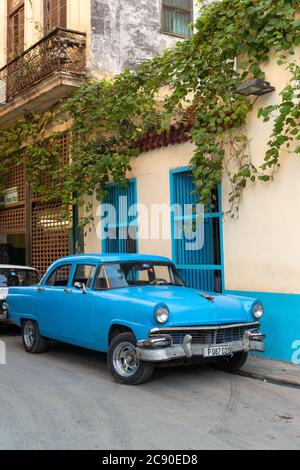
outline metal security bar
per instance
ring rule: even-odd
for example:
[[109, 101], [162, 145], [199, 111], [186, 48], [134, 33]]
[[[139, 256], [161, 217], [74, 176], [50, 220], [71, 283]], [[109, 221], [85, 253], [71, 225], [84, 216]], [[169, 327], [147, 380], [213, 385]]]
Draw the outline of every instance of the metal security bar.
[[[185, 283], [190, 287], [211, 292], [221, 292], [223, 289], [223, 265], [222, 242], [222, 218], [220, 188], [215, 193], [214, 201], [210, 207], [205, 207], [204, 224], [204, 245], [201, 249], [193, 250], [187, 250], [188, 241], [185, 236], [183, 228], [184, 224], [195, 219], [196, 215], [185, 216], [182, 212], [182, 215], [176, 215], [172, 210], [172, 246], [173, 260], [177, 267]], [[171, 205], [178, 204], [184, 209], [185, 204], [191, 204], [194, 208], [199, 201], [199, 195], [197, 195], [191, 172], [186, 168], [171, 171]]]
[[6, 101], [9, 101], [22, 92], [36, 84], [43, 79], [56, 72], [68, 72], [82, 74], [86, 71], [86, 34], [80, 32], [59, 28], [57, 28], [42, 39], [15, 59], [10, 62], [4, 67], [0, 69], [0, 89], [6, 88]]
[[[103, 232], [102, 249], [103, 253], [137, 253], [137, 226], [136, 222], [137, 218], [136, 208], [137, 198], [136, 179], [130, 179], [126, 188], [121, 188], [114, 184], [108, 185], [108, 197], [105, 203], [115, 207], [115, 214], [110, 213], [108, 223], [106, 227], [103, 226]], [[129, 208], [133, 206], [133, 210], [130, 211], [130, 216], [128, 213]], [[121, 203], [126, 200], [126, 204]], [[108, 237], [103, 236], [107, 233]]]

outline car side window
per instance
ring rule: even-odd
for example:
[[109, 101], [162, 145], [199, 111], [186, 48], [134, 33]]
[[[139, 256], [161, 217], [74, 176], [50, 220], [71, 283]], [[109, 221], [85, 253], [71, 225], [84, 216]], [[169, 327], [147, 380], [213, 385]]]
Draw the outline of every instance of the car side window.
[[93, 288], [95, 289], [93, 290], [102, 290], [109, 289], [110, 286], [105, 266], [100, 266], [97, 273], [94, 284]]
[[62, 265], [52, 272], [46, 281], [46, 286], [53, 287], [66, 287], [68, 284], [69, 279], [71, 271], [72, 265]]
[[40, 280], [39, 275], [37, 271], [28, 271], [27, 274], [27, 285], [29, 286], [33, 286], [39, 284]]
[[77, 265], [75, 274], [72, 282], [72, 286], [76, 285], [75, 284], [75, 283], [79, 283], [84, 284], [87, 288], [91, 287], [92, 282], [95, 274], [96, 266], [92, 265]]

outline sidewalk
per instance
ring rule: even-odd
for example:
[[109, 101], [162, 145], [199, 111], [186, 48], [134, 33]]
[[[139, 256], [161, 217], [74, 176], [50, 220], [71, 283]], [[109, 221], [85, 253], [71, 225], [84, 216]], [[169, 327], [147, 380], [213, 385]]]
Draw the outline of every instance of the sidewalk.
[[272, 382], [278, 382], [282, 384], [295, 386], [300, 388], [300, 365], [296, 365], [289, 363], [270, 360], [254, 356], [250, 356], [247, 362], [243, 367], [237, 374], [250, 377], [260, 380], [264, 380]]

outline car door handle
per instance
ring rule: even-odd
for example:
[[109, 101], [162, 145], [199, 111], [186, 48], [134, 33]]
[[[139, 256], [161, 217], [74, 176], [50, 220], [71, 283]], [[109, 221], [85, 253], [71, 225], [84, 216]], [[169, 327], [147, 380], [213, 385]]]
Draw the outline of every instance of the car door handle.
[[73, 292], [72, 291], [71, 289], [65, 289], [64, 292], [65, 294], [69, 294]]
[[41, 287], [40, 287], [36, 289], [38, 290], [36, 291], [40, 292], [44, 292], [45, 289]]

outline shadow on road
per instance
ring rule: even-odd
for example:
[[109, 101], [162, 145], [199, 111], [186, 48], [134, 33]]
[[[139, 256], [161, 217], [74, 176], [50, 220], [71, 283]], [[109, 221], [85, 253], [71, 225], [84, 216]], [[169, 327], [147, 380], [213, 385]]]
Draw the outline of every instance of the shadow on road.
[[[48, 351], [44, 354], [40, 355], [42, 360], [46, 360], [51, 362], [55, 362], [57, 366], [74, 368], [82, 369], [87, 368], [96, 372], [100, 372], [110, 375], [107, 364], [107, 354], [60, 342], [50, 341]], [[206, 364], [187, 364], [174, 366], [169, 364], [162, 366], [156, 367], [152, 381], [160, 380], [170, 378], [179, 372], [182, 378], [201, 372], [207, 371], [212, 368]], [[8, 341], [12, 340], [15, 349], [25, 354], [23, 347], [20, 328], [10, 325], [0, 325], [0, 338], [7, 339]]]
[[0, 324], [0, 340], [2, 336], [9, 337], [21, 336], [21, 329], [14, 325], [12, 325]]

